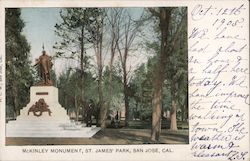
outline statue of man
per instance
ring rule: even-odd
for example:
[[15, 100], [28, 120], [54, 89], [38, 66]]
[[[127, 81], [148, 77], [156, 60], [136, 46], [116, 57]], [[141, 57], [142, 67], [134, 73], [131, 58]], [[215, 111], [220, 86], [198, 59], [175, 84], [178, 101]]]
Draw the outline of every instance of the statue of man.
[[42, 54], [39, 58], [40, 59], [36, 59], [36, 64], [33, 66], [38, 66], [38, 70], [41, 78], [42, 80], [41, 86], [42, 85], [53, 85], [50, 74], [51, 74], [50, 70], [51, 70], [53, 65], [51, 56], [49, 56], [47, 55], [45, 49], [44, 51], [43, 49]]

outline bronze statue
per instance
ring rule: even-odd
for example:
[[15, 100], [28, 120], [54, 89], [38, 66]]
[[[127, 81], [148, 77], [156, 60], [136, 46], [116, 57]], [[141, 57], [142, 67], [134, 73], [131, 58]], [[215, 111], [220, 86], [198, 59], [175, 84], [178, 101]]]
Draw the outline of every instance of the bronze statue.
[[39, 74], [42, 80], [42, 82], [37, 85], [53, 85], [53, 83], [51, 79], [51, 72], [50, 72], [52, 68], [53, 64], [52, 61], [52, 57], [47, 55], [45, 50], [44, 49], [44, 45], [43, 48], [42, 55], [38, 58], [40, 59], [36, 59], [36, 64], [33, 66], [38, 66], [38, 68]]

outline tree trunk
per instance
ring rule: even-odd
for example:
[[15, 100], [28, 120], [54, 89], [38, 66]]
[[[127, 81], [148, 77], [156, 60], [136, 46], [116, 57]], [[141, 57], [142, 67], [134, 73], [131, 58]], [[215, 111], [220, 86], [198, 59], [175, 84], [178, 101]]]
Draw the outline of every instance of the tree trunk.
[[107, 110], [103, 102], [103, 96], [102, 85], [102, 81], [99, 80], [98, 83], [98, 88], [99, 98], [100, 114], [100, 124], [102, 129], [106, 128], [106, 120]]
[[115, 53], [115, 47], [116, 49], [115, 44], [116, 43], [115, 40], [114, 28], [113, 31], [112, 35], [111, 50], [111, 55], [109, 67], [109, 85], [108, 89], [109, 87], [108, 95], [107, 108], [106, 106], [107, 110], [110, 109], [112, 102], [112, 96], [113, 98], [112, 94], [113, 90], [112, 92], [112, 86], [113, 70], [113, 64]]
[[20, 115], [20, 107], [17, 106], [19, 106], [18, 101], [18, 97], [16, 96], [14, 96], [15, 108], [16, 117]]
[[161, 98], [162, 100], [162, 90], [158, 84], [158, 89], [154, 91], [152, 105], [153, 105], [152, 122], [151, 139], [153, 141], [159, 141], [160, 137], [161, 129], [161, 117], [162, 103]]
[[188, 101], [188, 99], [186, 96], [184, 102], [182, 109], [182, 122], [186, 121], [187, 119], [188, 103], [187, 105]]
[[128, 90], [129, 90], [128, 87], [127, 73], [127, 69], [126, 67], [127, 63], [125, 62], [127, 62], [128, 50], [126, 47], [124, 53], [124, 58], [122, 66], [123, 66], [123, 87], [124, 95], [125, 111], [125, 126], [127, 127], [129, 126], [128, 121], [129, 123], [129, 97], [128, 93], [129, 95]]
[[175, 131], [179, 130], [177, 128], [176, 112], [176, 101], [175, 97], [172, 101], [172, 105], [171, 114], [170, 118], [171, 118], [170, 130]]
[[13, 103], [13, 117], [15, 120], [17, 116], [15, 103], [15, 99], [16, 98], [12, 97]]
[[63, 92], [64, 104], [64, 108], [68, 109], [67, 110], [67, 114], [69, 114], [68, 111], [69, 113], [69, 109], [67, 105], [67, 98], [64, 90]]
[[75, 94], [74, 100], [76, 112], [76, 119], [77, 123], [79, 119], [79, 107], [77, 102], [77, 98]]
[[111, 58], [111, 60], [109, 70], [109, 93], [108, 91], [109, 95], [108, 107], [110, 107], [112, 99], [112, 84], [113, 70], [113, 58]]
[[100, 127], [100, 122], [99, 124], [100, 118], [99, 120], [100, 114], [100, 107], [99, 102], [98, 102], [95, 107], [95, 112], [96, 126], [99, 127]]
[[152, 119], [151, 140], [154, 141], [158, 141], [160, 140], [161, 126], [161, 121], [162, 101], [162, 92], [165, 75], [166, 68], [168, 55], [167, 47], [168, 37], [168, 33], [169, 23], [171, 15], [171, 10], [167, 8], [160, 8], [160, 16], [159, 14], [160, 21], [161, 39], [161, 49], [159, 59], [155, 73], [156, 73], [153, 84], [154, 89], [153, 94], [152, 104], [153, 108]]
[[128, 127], [129, 126], [129, 122], [128, 124], [129, 120], [129, 104], [128, 89], [127, 84], [124, 84], [124, 94], [125, 108], [125, 126]]
[[82, 114], [84, 117], [85, 108], [84, 104], [85, 100], [84, 91], [84, 51], [85, 53], [84, 48], [84, 25], [81, 30], [81, 44], [80, 59], [80, 69], [81, 69], [80, 73], [81, 71], [80, 76], [80, 93], [81, 91], [80, 95], [81, 99], [80, 97], [81, 103], [80, 101], [82, 108]]
[[13, 91], [12, 89], [13, 93], [12, 91], [13, 99], [14, 113], [14, 117], [16, 120], [16, 117], [20, 115], [20, 109], [18, 101], [18, 94], [17, 96], [18, 92], [17, 88], [16, 83], [13, 83]]
[[184, 122], [185, 118], [185, 106], [183, 106], [181, 110], [182, 114], [181, 117], [181, 121]]
[[107, 107], [104, 103], [103, 94], [103, 86], [102, 88], [103, 80], [103, 62], [102, 49], [103, 31], [103, 18], [102, 20], [101, 25], [99, 29], [100, 38], [97, 43], [97, 50], [96, 56], [97, 60], [98, 72], [98, 92], [99, 96], [100, 114], [100, 124], [102, 129], [106, 128], [106, 124], [107, 112], [108, 112]]
[[185, 121], [188, 121], [188, 95], [187, 93], [185, 100], [185, 107], [184, 105], [185, 109]]

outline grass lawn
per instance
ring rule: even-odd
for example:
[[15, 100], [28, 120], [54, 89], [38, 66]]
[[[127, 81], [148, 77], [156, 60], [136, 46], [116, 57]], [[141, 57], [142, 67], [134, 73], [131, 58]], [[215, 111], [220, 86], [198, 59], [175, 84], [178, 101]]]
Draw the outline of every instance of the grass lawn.
[[188, 134], [188, 130], [179, 130], [176, 132], [165, 129], [162, 130], [161, 137], [160, 141], [156, 143], [150, 141], [150, 136], [151, 130], [149, 129], [127, 129], [129, 128], [113, 129], [108, 128], [100, 131], [91, 138], [9, 138], [11, 137], [6, 138], [6, 145], [98, 145], [129, 144], [182, 144], [188, 144], [189, 140]]

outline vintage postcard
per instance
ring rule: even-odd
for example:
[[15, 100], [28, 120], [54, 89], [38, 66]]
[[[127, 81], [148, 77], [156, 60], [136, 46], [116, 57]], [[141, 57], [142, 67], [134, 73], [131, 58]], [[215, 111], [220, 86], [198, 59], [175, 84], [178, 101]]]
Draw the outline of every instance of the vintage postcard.
[[189, 161], [204, 160], [249, 160], [249, 2], [244, 0], [234, 1], [178, 1], [156, 0], [121, 1], [77, 0], [73, 1], [65, 0], [60, 1], [2, 0], [0, 4], [0, 88], [0, 116], [1, 120], [0, 147], [0, 161], [25, 160], [177, 160]]

